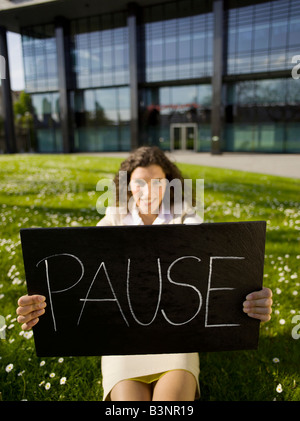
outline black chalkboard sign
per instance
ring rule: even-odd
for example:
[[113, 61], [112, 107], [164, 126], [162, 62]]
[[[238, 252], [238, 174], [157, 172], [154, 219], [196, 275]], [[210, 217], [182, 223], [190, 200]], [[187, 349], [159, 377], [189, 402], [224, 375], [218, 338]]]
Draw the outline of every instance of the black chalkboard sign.
[[262, 288], [266, 223], [253, 222], [215, 223], [195, 225], [168, 225], [21, 229], [21, 237], [28, 294], [41, 294], [46, 296], [47, 305], [46, 312], [34, 328], [33, 327], [37, 356], [114, 355], [211, 351], [247, 349], [256, 349], [258, 345], [259, 321], [252, 319], [242, 311], [242, 304], [247, 294]]

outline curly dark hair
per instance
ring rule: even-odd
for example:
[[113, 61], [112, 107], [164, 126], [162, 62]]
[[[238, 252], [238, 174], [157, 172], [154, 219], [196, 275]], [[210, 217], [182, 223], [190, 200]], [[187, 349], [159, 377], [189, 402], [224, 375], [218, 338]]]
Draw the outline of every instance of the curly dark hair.
[[[182, 186], [182, 201], [183, 199], [183, 188], [184, 180], [180, 170], [166, 155], [158, 146], [151, 147], [147, 146], [142, 146], [131, 153], [129, 157], [121, 163], [118, 173], [115, 176], [114, 181], [116, 188], [116, 197], [117, 205], [119, 205], [119, 188], [127, 190], [127, 203], [132, 195], [130, 190], [127, 189], [130, 182], [132, 172], [138, 167], [147, 167], [151, 165], [156, 165], [160, 166], [166, 175], [166, 179], [170, 182], [175, 179], [179, 179]], [[120, 185], [119, 171], [127, 171], [127, 185]], [[172, 188], [170, 190], [170, 204], [174, 206], [174, 192]], [[192, 193], [193, 201], [194, 203], [194, 196]]]

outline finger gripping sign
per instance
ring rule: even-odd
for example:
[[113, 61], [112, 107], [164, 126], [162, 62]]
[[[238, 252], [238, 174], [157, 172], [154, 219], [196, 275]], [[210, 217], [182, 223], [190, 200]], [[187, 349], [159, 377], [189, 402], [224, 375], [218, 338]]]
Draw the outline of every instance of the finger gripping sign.
[[251, 318], [242, 311], [242, 304], [247, 294], [262, 288], [266, 222], [207, 223], [196, 225], [170, 225], [99, 227], [45, 228], [21, 229], [21, 238], [28, 293], [45, 295], [47, 304], [46, 311], [37, 325], [33, 327], [37, 356], [118, 355], [256, 349], [258, 345], [259, 321]]

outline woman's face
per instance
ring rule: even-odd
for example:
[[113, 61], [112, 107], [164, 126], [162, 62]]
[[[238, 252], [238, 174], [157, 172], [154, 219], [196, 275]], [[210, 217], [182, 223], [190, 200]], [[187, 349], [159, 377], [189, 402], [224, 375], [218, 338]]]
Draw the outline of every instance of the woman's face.
[[138, 167], [132, 172], [130, 182], [130, 188], [136, 205], [141, 213], [146, 214], [157, 214], [166, 189], [166, 175], [161, 167], [157, 165], [151, 165], [147, 167]]

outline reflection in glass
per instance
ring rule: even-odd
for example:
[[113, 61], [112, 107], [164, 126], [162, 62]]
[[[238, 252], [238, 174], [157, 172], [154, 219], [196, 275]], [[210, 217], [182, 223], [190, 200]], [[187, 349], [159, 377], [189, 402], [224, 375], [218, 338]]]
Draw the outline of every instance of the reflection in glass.
[[195, 137], [195, 131], [194, 127], [188, 126], [185, 128], [186, 132], [185, 136], [186, 140], [186, 149], [189, 150], [194, 150], [194, 144], [196, 140]]
[[144, 9], [145, 56], [146, 66], [146, 82], [180, 79], [198, 78], [212, 75], [212, 49], [213, 27], [213, 16], [211, 11], [203, 10], [201, 14], [195, 14], [195, 4], [188, 1], [183, 2], [165, 4], [158, 7], [154, 6]]
[[59, 93], [54, 93], [32, 94], [32, 101], [34, 112], [35, 127], [37, 138], [37, 148], [38, 152], [63, 152], [63, 146], [60, 119], [59, 100]]
[[114, 88], [89, 89], [72, 93], [75, 124], [75, 149], [78, 151], [105, 151], [130, 150], [130, 93], [128, 87]]
[[174, 150], [180, 150], [182, 149], [181, 138], [181, 128], [179, 127], [174, 127]]
[[299, 47], [300, 19], [300, 3], [295, 0], [277, 0], [249, 6], [230, 9], [225, 12], [228, 30], [227, 49], [228, 53], [227, 60], [227, 73], [231, 74], [274, 71], [279, 70], [290, 69], [291, 53], [295, 44]]
[[26, 90], [29, 92], [36, 92], [58, 90], [56, 43], [55, 44], [54, 25], [45, 25], [43, 26], [39, 26], [29, 27], [22, 30], [22, 42], [24, 62], [24, 73]]
[[299, 111], [300, 101], [300, 86], [291, 78], [287, 79], [276, 79], [239, 82], [227, 85], [226, 123], [224, 135], [226, 140], [226, 150], [231, 151], [300, 152], [299, 136], [300, 132], [300, 115]]
[[212, 85], [201, 85], [168, 86], [157, 88], [147, 88], [142, 91], [141, 124], [141, 135], [144, 144], [157, 145], [164, 149], [170, 149], [172, 146], [171, 136], [173, 139], [173, 148], [193, 149], [199, 151], [206, 151], [210, 150], [211, 129], [210, 124], [212, 93]]
[[74, 57], [73, 70], [75, 74], [78, 88], [89, 88], [94, 87], [127, 84], [129, 83], [128, 39], [128, 29], [126, 25], [126, 17], [125, 13], [112, 14], [82, 19], [71, 22], [71, 35], [73, 42], [72, 56]]

